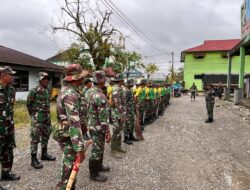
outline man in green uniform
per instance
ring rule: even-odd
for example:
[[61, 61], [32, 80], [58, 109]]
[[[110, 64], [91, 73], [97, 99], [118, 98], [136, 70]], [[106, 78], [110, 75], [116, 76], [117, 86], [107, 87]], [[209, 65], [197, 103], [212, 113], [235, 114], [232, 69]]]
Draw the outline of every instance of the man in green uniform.
[[[13, 154], [13, 149], [16, 147], [15, 140], [13, 114], [13, 106], [15, 99], [15, 89], [10, 85], [13, 81], [13, 74], [15, 74], [15, 72], [8, 66], [4, 66], [6, 67], [0, 67], [0, 151], [1, 175], [1, 179], [2, 181], [6, 180], [11, 181], [20, 179], [20, 176], [17, 175], [12, 173], [11, 171], [13, 164], [14, 155]], [[2, 188], [0, 185], [0, 189]]]
[[[84, 150], [83, 129], [81, 121], [85, 119], [86, 117], [82, 111], [83, 106], [81, 97], [80, 92], [80, 87], [83, 83], [84, 77], [86, 77], [88, 73], [82, 70], [81, 66], [78, 64], [70, 64], [66, 69], [66, 76], [64, 79], [64, 84], [61, 90], [57, 100], [57, 117], [58, 121], [57, 125], [60, 132], [56, 139], [54, 134], [54, 137], [58, 142], [63, 154], [61, 166], [60, 178], [58, 183], [55, 189], [61, 190], [65, 190], [69, 178], [72, 170], [73, 164], [77, 157], [79, 157], [81, 162], [84, 160], [85, 156]], [[72, 189], [75, 189], [75, 181]]]
[[48, 86], [50, 79], [48, 73], [44, 72], [40, 72], [39, 75], [38, 79], [39, 83], [37, 87], [33, 89], [30, 90], [28, 95], [26, 104], [29, 114], [31, 117], [31, 131], [30, 135], [31, 139], [30, 145], [31, 153], [31, 166], [35, 168], [35, 169], [39, 169], [43, 167], [43, 165], [38, 161], [37, 156], [38, 143], [41, 142], [41, 146], [42, 150], [41, 160], [53, 161], [57, 159], [47, 153], [48, 143], [50, 137], [51, 131], [51, 124], [50, 105], [50, 101], [49, 97]]
[[215, 100], [215, 91], [211, 83], [208, 83], [206, 89], [205, 94], [206, 106], [208, 118], [205, 122], [208, 123], [212, 123], [213, 121], [213, 112]]
[[133, 134], [135, 122], [135, 106], [133, 93], [132, 88], [134, 86], [134, 82], [133, 79], [128, 79], [125, 84], [126, 104], [126, 115], [127, 117], [125, 125], [124, 134], [124, 143], [129, 144], [127, 145], [131, 145], [134, 143], [131, 141], [137, 141], [139, 140], [135, 138]]
[[191, 96], [191, 103], [194, 99], [194, 102], [196, 97], [197, 88], [194, 82], [193, 84], [190, 88]]
[[[113, 83], [111, 98], [110, 104], [111, 108], [111, 119], [113, 127], [113, 133], [111, 141], [111, 150], [113, 154], [111, 155], [115, 155], [120, 152], [122, 153], [126, 153], [126, 151], [122, 150], [121, 145], [121, 138], [122, 132], [124, 128], [124, 124], [126, 120], [125, 115], [123, 104], [124, 101], [123, 98], [122, 86], [124, 82], [124, 79], [122, 74], [118, 74], [114, 76], [116, 77], [111, 78], [111, 80]], [[117, 157], [118, 159], [118, 156], [114, 156]]]
[[102, 90], [105, 86], [105, 82], [106, 80], [104, 71], [97, 71], [93, 73], [93, 81], [94, 85], [88, 92], [86, 97], [88, 105], [88, 127], [93, 144], [90, 158], [89, 159], [89, 163], [90, 179], [96, 181], [103, 182], [107, 181], [107, 177], [100, 174], [99, 172], [105, 172], [111, 169], [108, 167], [103, 165], [103, 158], [105, 143], [105, 138], [107, 143], [110, 143], [111, 138], [108, 121], [107, 103], [108, 105], [107, 99]]

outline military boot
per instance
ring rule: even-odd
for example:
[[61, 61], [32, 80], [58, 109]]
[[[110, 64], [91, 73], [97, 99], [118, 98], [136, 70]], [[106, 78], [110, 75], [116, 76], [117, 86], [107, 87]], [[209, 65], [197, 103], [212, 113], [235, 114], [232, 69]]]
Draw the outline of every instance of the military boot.
[[133, 145], [133, 142], [130, 141], [129, 136], [130, 135], [124, 135], [124, 141], [123, 142], [129, 145]]
[[204, 122], [207, 123], [212, 123], [213, 121], [213, 119], [209, 118]]
[[110, 171], [110, 167], [106, 166], [103, 165], [103, 156], [102, 154], [99, 164], [100, 164], [99, 167], [99, 171], [102, 172], [106, 172]]
[[31, 154], [31, 166], [35, 168], [35, 169], [39, 169], [43, 168], [43, 166], [37, 159], [37, 154]]
[[47, 148], [42, 148], [42, 151], [41, 160], [50, 161], [55, 161], [56, 159], [56, 158], [52, 156], [47, 153]]
[[100, 167], [99, 169], [100, 165], [99, 162], [101, 161], [99, 160], [89, 160], [89, 164], [90, 180], [101, 182], [105, 182], [107, 181], [107, 177], [103, 175], [100, 175], [99, 173]]
[[1, 180], [4, 181], [11, 181], [20, 180], [20, 176], [15, 174], [11, 173], [11, 171], [6, 171], [2, 170], [1, 176]]
[[121, 153], [126, 153], [126, 151], [121, 148], [121, 135], [118, 135], [120, 136], [116, 139], [117, 143], [117, 147], [116, 151], [120, 152]]
[[117, 139], [116, 139], [113, 137], [112, 136], [111, 143], [111, 156], [117, 159], [121, 159], [122, 158], [121, 155], [120, 156], [117, 150], [118, 145], [117, 144]]
[[134, 138], [133, 132], [130, 132], [129, 136], [129, 140], [132, 141], [139, 141], [139, 139], [135, 137]]

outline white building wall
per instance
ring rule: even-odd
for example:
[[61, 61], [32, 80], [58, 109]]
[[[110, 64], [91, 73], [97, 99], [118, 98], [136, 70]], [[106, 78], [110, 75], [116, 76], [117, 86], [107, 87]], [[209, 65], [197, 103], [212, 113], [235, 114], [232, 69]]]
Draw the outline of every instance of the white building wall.
[[[29, 89], [35, 88], [36, 87], [38, 83], [37, 80], [38, 74], [40, 71], [41, 70], [30, 68], [28, 69], [29, 73]], [[24, 91], [26, 92], [16, 92], [16, 100], [26, 100], [28, 95], [28, 91]], [[23, 70], [19, 68], [18, 68], [18, 70]], [[25, 70], [27, 71], [27, 67]]]

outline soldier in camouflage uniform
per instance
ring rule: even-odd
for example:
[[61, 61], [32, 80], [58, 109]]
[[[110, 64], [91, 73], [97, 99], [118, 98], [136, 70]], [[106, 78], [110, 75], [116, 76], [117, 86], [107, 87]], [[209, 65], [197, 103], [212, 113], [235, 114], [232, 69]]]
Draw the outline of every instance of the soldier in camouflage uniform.
[[135, 95], [136, 103], [138, 105], [139, 109], [140, 119], [141, 129], [144, 130], [143, 124], [144, 125], [145, 124], [144, 121], [145, 121], [146, 109], [146, 93], [145, 86], [147, 82], [147, 80], [146, 79], [142, 79], [140, 83], [138, 89], [137, 87]]
[[[63, 154], [61, 166], [60, 179], [57, 185], [57, 190], [65, 190], [69, 178], [72, 170], [73, 164], [77, 156], [80, 157], [81, 163], [85, 157], [84, 149], [83, 130], [81, 120], [85, 120], [86, 116], [82, 113], [83, 106], [79, 87], [82, 85], [84, 77], [89, 73], [83, 71], [79, 64], [70, 64], [66, 69], [66, 76], [64, 79], [64, 85], [59, 94], [57, 101], [57, 115], [58, 123], [63, 131], [62, 138], [58, 142]], [[76, 180], [72, 188], [75, 189]]]
[[135, 138], [133, 134], [135, 122], [135, 107], [134, 98], [132, 90], [133, 85], [134, 87], [134, 83], [133, 79], [128, 79], [125, 84], [126, 105], [125, 104], [126, 111], [126, 115], [127, 119], [125, 124], [124, 135], [124, 143], [129, 144], [127, 145], [131, 145], [133, 144], [132, 139], [133, 141], [137, 141], [139, 140]]
[[[92, 85], [92, 81], [88, 78], [87, 77], [84, 81], [84, 87], [80, 92], [83, 104], [83, 109], [84, 115], [87, 115], [87, 111], [89, 111], [87, 109], [86, 94], [89, 89], [91, 89]], [[84, 140], [89, 140], [90, 138], [88, 134], [87, 125], [87, 118], [83, 121], [81, 121], [82, 125], [83, 127], [84, 125], [84, 129], [83, 133], [84, 132], [83, 136]]]
[[[0, 156], [1, 170], [2, 168], [1, 175], [1, 180], [7, 180], [11, 181], [15, 180], [19, 180], [21, 178], [18, 175], [11, 173], [11, 168], [12, 170], [14, 156], [13, 154], [13, 150], [16, 146], [15, 141], [14, 127], [13, 114], [13, 106], [15, 99], [15, 89], [10, 85], [13, 81], [13, 74], [15, 74], [15, 72], [11, 70], [12, 69], [8, 66], [4, 66], [6, 67], [0, 67]], [[4, 189], [1, 187], [0, 185], [0, 189]]]
[[105, 172], [111, 169], [108, 167], [103, 165], [103, 158], [105, 143], [105, 138], [107, 143], [110, 143], [111, 138], [108, 121], [107, 103], [108, 105], [107, 99], [102, 90], [105, 86], [105, 82], [106, 80], [104, 71], [97, 71], [93, 73], [93, 81], [94, 85], [88, 92], [86, 97], [88, 105], [88, 127], [93, 143], [91, 154], [89, 159], [89, 163], [90, 179], [96, 181], [103, 182], [107, 181], [107, 177], [100, 174], [99, 172]]
[[125, 120], [126, 122], [124, 108], [122, 104], [123, 104], [124, 100], [123, 98], [124, 98], [122, 90], [122, 86], [124, 82], [124, 78], [123, 78], [122, 74], [118, 74], [110, 80], [114, 83], [112, 90], [110, 105], [111, 107], [111, 117], [113, 128], [113, 133], [111, 141], [111, 150], [113, 154], [111, 155], [114, 155], [119, 152], [124, 153], [126, 153], [126, 151], [122, 150], [121, 147], [121, 135], [124, 128]]
[[207, 84], [207, 85], [205, 93], [206, 106], [208, 117], [208, 119], [204, 122], [208, 123], [212, 123], [213, 121], [213, 112], [215, 100], [215, 91], [211, 83]]
[[48, 86], [50, 79], [49, 75], [45, 72], [40, 72], [39, 75], [38, 79], [39, 83], [37, 87], [33, 89], [30, 90], [28, 95], [26, 104], [29, 114], [31, 117], [31, 125], [30, 134], [31, 140], [30, 144], [31, 154], [31, 166], [35, 168], [35, 169], [39, 169], [43, 167], [43, 165], [38, 161], [37, 156], [38, 143], [41, 142], [41, 146], [42, 150], [41, 160], [54, 161], [56, 158], [52, 156], [47, 153], [48, 142], [50, 137], [51, 131], [51, 126], [50, 105], [50, 101], [49, 97]]
[[92, 81], [88, 78], [86, 78], [84, 82], [84, 87], [82, 91], [82, 93], [85, 97], [87, 91], [92, 87]]

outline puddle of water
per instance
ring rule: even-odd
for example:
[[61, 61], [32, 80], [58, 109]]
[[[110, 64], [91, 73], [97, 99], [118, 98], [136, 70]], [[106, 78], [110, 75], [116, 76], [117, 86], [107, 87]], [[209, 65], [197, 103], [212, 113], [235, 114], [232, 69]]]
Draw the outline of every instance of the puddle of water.
[[232, 183], [232, 190], [249, 190], [250, 188], [250, 175], [245, 173], [246, 172], [240, 171], [235, 171], [233, 172]]

